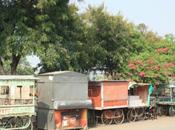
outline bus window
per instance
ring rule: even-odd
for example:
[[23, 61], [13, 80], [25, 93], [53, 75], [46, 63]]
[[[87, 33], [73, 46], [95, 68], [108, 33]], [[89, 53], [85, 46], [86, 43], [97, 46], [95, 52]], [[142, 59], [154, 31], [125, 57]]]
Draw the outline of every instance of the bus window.
[[0, 88], [0, 95], [8, 95], [9, 93], [9, 86], [0, 86], [1, 90]]

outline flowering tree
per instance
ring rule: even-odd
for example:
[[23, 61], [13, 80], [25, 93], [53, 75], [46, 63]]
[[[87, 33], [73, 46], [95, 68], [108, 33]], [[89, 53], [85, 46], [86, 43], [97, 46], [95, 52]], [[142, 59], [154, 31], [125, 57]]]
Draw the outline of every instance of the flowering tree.
[[130, 77], [131, 78], [137, 81], [144, 81], [148, 82], [148, 80], [152, 82], [159, 81], [166, 81], [169, 77], [174, 76], [175, 72], [175, 59], [174, 55], [175, 49], [175, 45], [170, 43], [160, 42], [162, 43], [158, 43], [150, 44], [149, 49], [145, 49], [145, 51], [140, 53], [139, 55], [132, 56], [128, 64], [129, 73], [128, 74]]

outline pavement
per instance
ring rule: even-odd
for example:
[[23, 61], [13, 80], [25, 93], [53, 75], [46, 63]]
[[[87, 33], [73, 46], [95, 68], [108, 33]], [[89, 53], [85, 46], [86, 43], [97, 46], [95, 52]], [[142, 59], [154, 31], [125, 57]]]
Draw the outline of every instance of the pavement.
[[89, 130], [175, 130], [175, 117], [158, 117], [158, 119], [152, 120], [138, 121], [136, 122], [126, 123], [118, 125], [99, 125], [94, 128], [90, 128]]

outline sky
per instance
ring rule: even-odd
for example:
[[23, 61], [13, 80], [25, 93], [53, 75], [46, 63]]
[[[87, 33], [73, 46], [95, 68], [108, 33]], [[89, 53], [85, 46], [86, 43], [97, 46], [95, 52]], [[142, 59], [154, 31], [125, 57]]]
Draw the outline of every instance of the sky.
[[[170, 33], [175, 34], [175, 0], [83, 0], [83, 2], [76, 2], [81, 12], [85, 11], [88, 7], [88, 5], [97, 6], [102, 4], [103, 3], [104, 3], [105, 9], [109, 12], [113, 14], [117, 14], [119, 12], [128, 20], [136, 24], [142, 23], [146, 24], [149, 28], [151, 30], [158, 33], [159, 35], [163, 36]], [[74, 2], [77, 0], [71, 0]]]
[[[81, 12], [85, 11], [88, 7], [88, 5], [97, 6], [104, 4], [106, 10], [111, 13], [116, 15], [119, 11], [127, 20], [136, 24], [143, 23], [147, 25], [151, 31], [157, 32], [159, 35], [163, 36], [167, 34], [171, 33], [175, 35], [175, 0], [83, 0], [83, 2], [75, 2], [78, 0], [69, 0], [73, 3], [76, 3], [80, 11]], [[34, 56], [30, 56], [27, 58], [33, 67], [35, 67], [39, 62], [39, 58]]]

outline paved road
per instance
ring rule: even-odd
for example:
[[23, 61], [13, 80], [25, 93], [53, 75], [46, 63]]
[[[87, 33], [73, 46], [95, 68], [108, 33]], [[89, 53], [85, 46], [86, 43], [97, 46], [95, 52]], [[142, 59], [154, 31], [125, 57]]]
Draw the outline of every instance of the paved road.
[[95, 127], [97, 128], [92, 128], [89, 130], [175, 130], [175, 117], [158, 117], [158, 119], [154, 120], [138, 121], [139, 122], [126, 123], [119, 125], [114, 125], [106, 126], [102, 125]]

